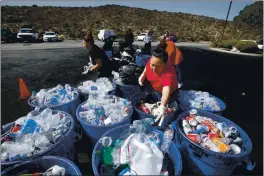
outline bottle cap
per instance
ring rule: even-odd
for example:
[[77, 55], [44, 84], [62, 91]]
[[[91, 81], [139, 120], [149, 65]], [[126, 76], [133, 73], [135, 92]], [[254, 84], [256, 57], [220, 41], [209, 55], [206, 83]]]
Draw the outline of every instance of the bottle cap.
[[193, 115], [197, 114], [197, 110], [195, 109], [193, 109], [188, 112]]

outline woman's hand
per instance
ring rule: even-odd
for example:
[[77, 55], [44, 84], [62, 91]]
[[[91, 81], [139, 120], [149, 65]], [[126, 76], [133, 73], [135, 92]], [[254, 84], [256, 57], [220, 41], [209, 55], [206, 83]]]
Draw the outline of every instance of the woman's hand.
[[92, 67], [91, 66], [91, 71], [94, 71], [92, 72], [99, 70], [102, 66], [102, 64], [101, 59], [97, 59], [95, 60], [96, 64]]
[[142, 73], [140, 77], [138, 78], [138, 82], [140, 86], [144, 86], [143, 85], [145, 79], [145, 75]]
[[143, 86], [144, 80], [145, 82], [146, 74], [146, 66], [143, 72], [138, 79], [138, 82], [140, 86]]
[[160, 119], [165, 113], [166, 108], [162, 105], [161, 104], [158, 108], [153, 110], [153, 115], [157, 117], [155, 120], [156, 123], [159, 119], [160, 121]]

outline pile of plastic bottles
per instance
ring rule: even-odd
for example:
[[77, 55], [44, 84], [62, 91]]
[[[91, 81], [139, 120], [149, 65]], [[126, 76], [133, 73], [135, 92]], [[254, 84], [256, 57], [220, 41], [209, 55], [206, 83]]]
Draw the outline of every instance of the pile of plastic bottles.
[[78, 87], [79, 90], [83, 93], [88, 94], [90, 91], [95, 89], [101, 92], [104, 92], [106, 94], [110, 91], [114, 90], [113, 84], [111, 82], [108, 78], [100, 78], [96, 80], [96, 82], [89, 80], [81, 83]]
[[174, 132], [172, 128], [170, 127], [165, 130], [163, 140], [159, 132], [148, 130], [153, 123], [154, 123], [153, 119], [147, 118], [146, 119], [133, 121], [133, 125], [119, 137], [119, 139], [115, 141], [112, 141], [112, 138], [105, 136], [99, 140], [103, 147], [100, 152], [101, 158], [101, 171], [100, 175], [174, 175], [174, 171], [173, 167], [168, 166], [173, 164], [167, 154], [169, 146], [173, 138]]
[[79, 116], [85, 121], [90, 124], [95, 125], [108, 125], [120, 122], [126, 118], [132, 109], [131, 102], [125, 99], [117, 97], [113, 95], [103, 95], [101, 96], [96, 93], [92, 92], [91, 93], [88, 99], [85, 104], [82, 105], [82, 108], [86, 111], [83, 111], [79, 112]]
[[15, 121], [14, 125], [11, 130], [4, 134], [1, 139], [1, 161], [14, 161], [27, 158], [45, 151], [61, 140], [68, 131], [70, 127], [71, 123], [71, 119], [65, 114], [61, 112], [57, 112], [56, 114], [53, 114], [52, 110], [47, 108], [40, 113], [36, 111], [30, 112], [26, 117], [22, 117]]
[[118, 72], [112, 71], [112, 75], [115, 77], [113, 78], [117, 84], [122, 85], [124, 85], [124, 82], [123, 84], [121, 77], [120, 79], [120, 74]]
[[30, 103], [35, 106], [38, 107], [50, 107], [60, 105], [67, 103], [71, 101], [76, 97], [78, 93], [76, 89], [74, 89], [68, 84], [64, 85], [66, 86], [64, 87], [60, 84], [55, 87], [47, 90], [48, 89], [41, 89], [38, 93], [32, 92], [32, 96], [30, 98]]
[[207, 149], [217, 152], [232, 154], [237, 154], [241, 153], [241, 146], [243, 142], [240, 136], [239, 132], [236, 127], [232, 126], [227, 126], [225, 123], [214, 121], [210, 118], [201, 116], [196, 112], [198, 111], [194, 109], [190, 111], [189, 112], [189, 116], [182, 120], [182, 124], [183, 130], [186, 135], [190, 140], [199, 145]]
[[197, 91], [191, 90], [189, 91], [181, 91], [179, 92], [179, 96], [184, 100], [190, 104], [190, 107], [194, 108], [201, 109], [208, 111], [218, 111], [220, 110], [220, 106], [218, 101], [213, 97], [212, 98], [208, 92]]

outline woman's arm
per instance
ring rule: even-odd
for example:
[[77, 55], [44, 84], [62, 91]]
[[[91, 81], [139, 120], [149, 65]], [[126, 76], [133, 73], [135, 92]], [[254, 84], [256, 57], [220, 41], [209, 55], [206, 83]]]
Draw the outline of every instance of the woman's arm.
[[143, 86], [143, 83], [146, 77], [146, 66], [144, 70], [138, 79], [138, 82], [140, 86]]
[[145, 66], [143, 73], [142, 71], [142, 76], [143, 74], [146, 78], [146, 68]]
[[100, 57], [99, 59], [95, 59], [96, 64], [91, 68], [91, 71], [96, 71], [102, 67], [102, 63]]
[[168, 103], [170, 98], [171, 90], [170, 86], [165, 86], [164, 88], [163, 86], [162, 92], [161, 105], [164, 105], [162, 106], [166, 107]]

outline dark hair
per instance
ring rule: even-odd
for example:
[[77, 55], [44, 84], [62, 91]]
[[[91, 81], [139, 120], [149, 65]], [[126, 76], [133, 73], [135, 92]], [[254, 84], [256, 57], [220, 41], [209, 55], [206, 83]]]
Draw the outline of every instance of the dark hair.
[[164, 63], [167, 63], [168, 57], [168, 53], [166, 51], [167, 44], [166, 46], [164, 45], [159, 44], [155, 50], [153, 51], [152, 55], [156, 57], [161, 59]]
[[83, 39], [85, 42], [91, 42], [93, 44], [94, 43], [94, 39], [92, 35], [92, 32], [91, 31], [87, 33], [88, 34], [84, 36]]
[[161, 48], [165, 50], [166, 52], [167, 44], [165, 43], [161, 43], [163, 44], [158, 44], [156, 48]]

